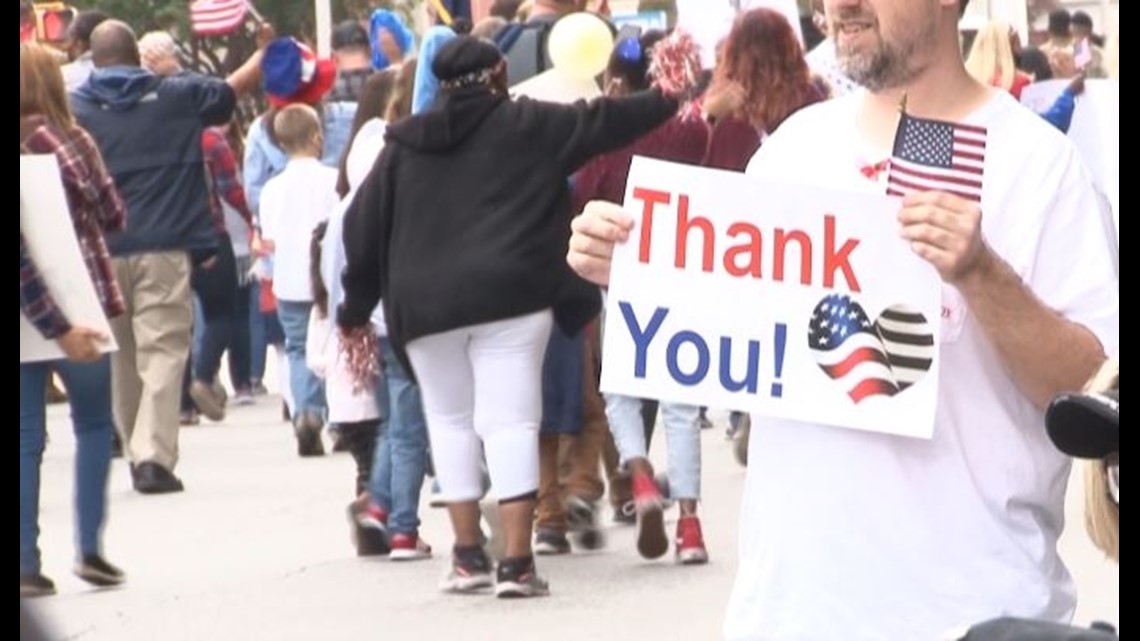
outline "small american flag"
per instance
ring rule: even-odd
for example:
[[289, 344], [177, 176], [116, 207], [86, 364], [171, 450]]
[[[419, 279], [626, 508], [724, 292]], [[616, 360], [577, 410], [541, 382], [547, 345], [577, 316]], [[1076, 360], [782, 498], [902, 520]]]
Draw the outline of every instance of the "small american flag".
[[246, 0], [198, 0], [190, 5], [190, 15], [192, 27], [195, 34], [201, 36], [216, 36], [231, 33], [239, 27], [245, 19], [248, 9]]
[[982, 191], [987, 130], [981, 127], [911, 117], [903, 111], [899, 123], [889, 166], [887, 191], [889, 195], [904, 196], [913, 192], [932, 191], [943, 191], [980, 203]]

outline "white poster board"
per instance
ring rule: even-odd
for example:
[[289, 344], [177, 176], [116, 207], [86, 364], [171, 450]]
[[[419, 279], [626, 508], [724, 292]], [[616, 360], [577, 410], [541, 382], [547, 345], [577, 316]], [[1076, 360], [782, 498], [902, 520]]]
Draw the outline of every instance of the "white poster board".
[[[1077, 147], [1086, 166], [1092, 174], [1098, 188], [1111, 205], [1117, 238], [1119, 234], [1119, 204], [1120, 99], [1119, 82], [1115, 80], [1097, 79], [1085, 81], [1085, 91], [1077, 97], [1071, 125], [1067, 134]], [[1021, 103], [1040, 115], [1048, 110], [1070, 81], [1066, 80], [1051, 80], [1031, 84], [1024, 88], [1021, 95]]]
[[[55, 155], [20, 155], [20, 226], [30, 255], [53, 298], [71, 324], [101, 331], [108, 337], [100, 349], [105, 353], [117, 350], [109, 325], [81, 253], [63, 189], [58, 163]], [[22, 312], [20, 318], [20, 363], [60, 359], [65, 357], [55, 340], [45, 339]]]
[[742, 174], [638, 158], [633, 159], [624, 206], [636, 222], [629, 240], [616, 249], [604, 316], [602, 392], [730, 409], [842, 427], [924, 438], [933, 434], [938, 382], [942, 285], [935, 269], [915, 255], [893, 224], [900, 206], [898, 199], [762, 182]]

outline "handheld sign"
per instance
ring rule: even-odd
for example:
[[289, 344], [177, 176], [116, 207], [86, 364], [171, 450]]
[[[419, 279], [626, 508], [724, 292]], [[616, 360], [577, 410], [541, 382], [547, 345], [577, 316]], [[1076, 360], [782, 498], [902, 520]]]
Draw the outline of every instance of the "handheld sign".
[[932, 436], [937, 396], [943, 286], [934, 268], [914, 254], [897, 232], [898, 199], [763, 182], [740, 174], [635, 157], [627, 184], [625, 209], [636, 221], [631, 238], [615, 250], [605, 315], [601, 388], [603, 392], [730, 409], [849, 428], [926, 438]]

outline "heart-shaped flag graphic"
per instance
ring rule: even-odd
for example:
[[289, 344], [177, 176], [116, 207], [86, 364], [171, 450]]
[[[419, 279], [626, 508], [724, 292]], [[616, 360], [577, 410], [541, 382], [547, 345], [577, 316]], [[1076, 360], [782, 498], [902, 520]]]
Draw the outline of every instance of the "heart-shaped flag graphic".
[[819, 366], [829, 377], [843, 385], [855, 404], [873, 396], [892, 396], [921, 380], [932, 365], [935, 347], [933, 334], [924, 315], [904, 305], [891, 305], [876, 320], [872, 320], [859, 303], [847, 295], [831, 294], [822, 299], [815, 309], [809, 323], [808, 336], [809, 346]]

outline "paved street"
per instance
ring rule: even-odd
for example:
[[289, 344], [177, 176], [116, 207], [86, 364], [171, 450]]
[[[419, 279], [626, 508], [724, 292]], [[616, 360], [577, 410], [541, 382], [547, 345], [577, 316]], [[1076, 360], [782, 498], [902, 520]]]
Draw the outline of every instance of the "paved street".
[[[184, 494], [147, 497], [132, 492], [125, 461], [115, 461], [110, 493], [111, 513], [105, 538], [108, 558], [128, 572], [128, 585], [116, 590], [94, 591], [69, 573], [73, 549], [71, 498], [73, 440], [65, 405], [49, 407], [50, 445], [45, 459], [41, 523], [45, 573], [56, 581], [60, 594], [36, 603], [65, 638], [89, 641], [147, 641], [272, 639], [278, 641], [369, 638], [396, 641], [488, 641], [522, 637], [554, 641], [589, 639], [644, 639], [711, 640], [719, 638], [722, 615], [734, 574], [736, 513], [744, 470], [735, 464], [723, 435], [724, 416], [716, 413], [718, 428], [704, 432], [704, 526], [712, 561], [707, 567], [680, 568], [667, 561], [646, 563], [635, 554], [633, 529], [609, 525], [607, 549], [540, 560], [540, 569], [552, 583], [552, 598], [508, 603], [487, 596], [459, 597], [439, 595], [435, 585], [444, 572], [450, 535], [444, 511], [425, 508], [422, 535], [435, 546], [435, 559], [404, 564], [355, 558], [343, 510], [352, 493], [353, 464], [347, 453], [306, 460], [295, 457], [291, 431], [280, 419], [279, 401], [263, 397], [256, 406], [232, 408], [226, 422], [184, 429], [179, 473], [188, 487]], [[1083, 592], [1077, 621], [1118, 620], [1118, 571], [1086, 542], [1081, 523], [1076, 483], [1070, 489], [1069, 529], [1061, 545]]]

